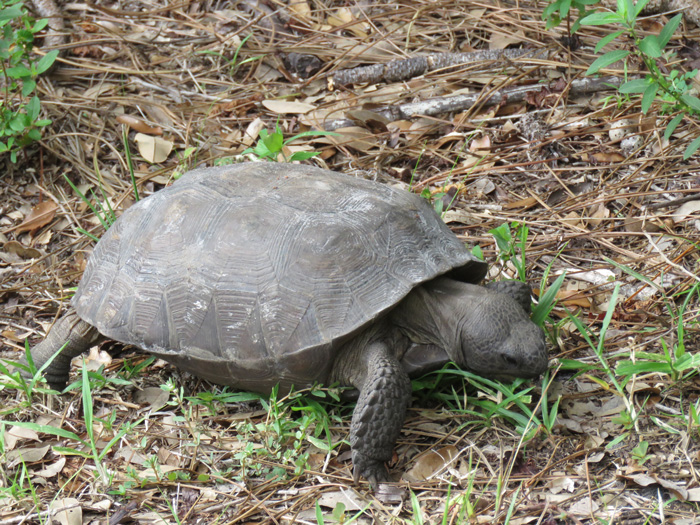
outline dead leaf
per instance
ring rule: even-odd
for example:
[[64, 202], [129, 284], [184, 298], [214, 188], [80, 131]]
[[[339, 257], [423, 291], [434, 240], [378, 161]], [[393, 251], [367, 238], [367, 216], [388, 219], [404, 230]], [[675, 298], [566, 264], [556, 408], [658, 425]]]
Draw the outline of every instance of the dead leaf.
[[458, 449], [454, 446], [450, 445], [442, 448], [437, 451], [432, 451], [425, 454], [420, 457], [412, 468], [404, 474], [404, 478], [410, 481], [424, 481], [429, 479], [447, 467], [459, 454]]
[[588, 516], [595, 515], [599, 509], [599, 505], [593, 501], [590, 497], [586, 497], [572, 504], [567, 511], [570, 513], [579, 516]]
[[564, 491], [571, 493], [573, 493], [576, 488], [576, 483], [573, 479], [562, 474], [558, 474], [560, 475], [555, 475], [555, 477], [546, 483], [546, 487], [550, 489], [553, 494], [558, 494]]
[[567, 275], [568, 278], [584, 281], [596, 285], [601, 285], [610, 283], [615, 281], [616, 277], [615, 273], [610, 270], [604, 268], [581, 272], [574, 268], [570, 268]]
[[625, 158], [622, 154], [615, 152], [599, 152], [597, 153], [590, 153], [586, 155], [589, 162], [596, 164], [611, 164], [624, 162]]
[[[40, 245], [45, 246], [49, 243], [53, 236], [53, 232], [51, 229], [47, 229], [42, 233], [36, 237], [35, 236], [34, 243], [36, 245]], [[63, 222], [62, 220], [58, 222]]]
[[470, 190], [476, 191], [479, 196], [487, 195], [493, 192], [496, 188], [495, 184], [491, 180], [486, 177], [481, 177], [469, 186]]
[[522, 30], [513, 32], [508, 32], [496, 31], [492, 32], [489, 44], [489, 49], [505, 49], [508, 45], [515, 44], [519, 44], [527, 40]]
[[352, 148], [361, 152], [366, 153], [378, 146], [378, 137], [364, 128], [356, 126], [352, 126], [334, 130], [341, 136], [332, 136], [317, 138], [317, 142], [322, 143], [326, 142]]
[[300, 102], [283, 100], [263, 100], [262, 105], [267, 109], [277, 114], [305, 114], [317, 108], [315, 105]]
[[624, 400], [617, 396], [611, 396], [608, 400], [604, 402], [602, 406], [596, 411], [596, 415], [599, 417], [611, 416], [620, 414], [626, 407]]
[[572, 419], [557, 416], [556, 420], [556, 424], [562, 426], [568, 430], [577, 433], [585, 433], [580, 423]]
[[0, 336], [11, 341], [19, 343], [23, 343], [24, 339], [19, 337], [16, 330], [12, 329], [5, 329], [7, 330], [0, 331]]
[[114, 457], [124, 459], [128, 463], [138, 465], [145, 465], [148, 460], [148, 458], [142, 454], [137, 451], [133, 450], [129, 445], [123, 445], [115, 452]]
[[589, 455], [586, 459], [587, 463], [598, 463], [604, 459], [606, 452], [604, 451], [599, 451]]
[[63, 469], [66, 463], [66, 456], [59, 456], [59, 458], [53, 463], [44, 467], [44, 468], [34, 472], [34, 474], [45, 478], [50, 478], [58, 475]]
[[528, 197], [523, 199], [509, 203], [504, 204], [503, 207], [505, 209], [513, 209], [522, 208], [523, 211], [528, 209], [538, 204], [538, 200], [534, 197]]
[[21, 463], [31, 463], [36, 462], [44, 458], [50, 448], [49, 444], [39, 447], [25, 447], [10, 451], [6, 455], [7, 460], [6, 467], [8, 468], [12, 468]]
[[389, 124], [389, 120], [381, 114], [368, 110], [361, 109], [357, 110], [350, 110], [346, 112], [346, 116], [359, 126], [365, 127], [376, 133], [382, 133], [387, 131], [387, 125]]
[[248, 147], [252, 146], [259, 136], [260, 131], [266, 126], [263, 120], [259, 118], [255, 118], [248, 126], [245, 131], [241, 142], [243, 146]]
[[135, 402], [142, 405], [147, 404], [150, 410], [158, 410], [166, 404], [169, 398], [169, 393], [166, 391], [158, 387], [149, 387], [135, 393], [134, 398]]
[[132, 129], [140, 133], [151, 135], [162, 135], [163, 131], [161, 127], [154, 127], [149, 125], [141, 119], [130, 115], [120, 115], [116, 117], [116, 121], [126, 125]]
[[311, 12], [310, 6], [306, 0], [293, 0], [289, 5], [290, 10], [293, 11], [296, 16], [303, 19], [308, 18]]
[[366, 502], [355, 490], [350, 489], [331, 492], [324, 492], [318, 500], [319, 505], [332, 509], [336, 508], [338, 503], [344, 503], [346, 511], [356, 511], [365, 507]]
[[697, 488], [687, 489], [688, 496], [687, 501], [698, 502], [700, 502], [700, 487]]
[[458, 223], [470, 225], [476, 223], [476, 218], [475, 220], [474, 214], [461, 209], [453, 208], [444, 213], [442, 218], [445, 223]]
[[485, 154], [489, 154], [491, 146], [491, 141], [490, 136], [484, 135], [483, 137], [477, 138], [472, 140], [469, 145], [469, 151], [474, 153]]
[[17, 241], [7, 241], [3, 246], [3, 250], [7, 253], [15, 254], [23, 259], [33, 259], [41, 257], [42, 253], [38, 250], [34, 248], [27, 247]]
[[619, 476], [630, 481], [642, 487], [651, 486], [649, 485], [657, 484], [670, 491], [681, 501], [687, 501], [689, 497], [688, 490], [673, 482], [660, 478], [656, 474], [638, 473], [640, 474], [626, 475]]
[[4, 432], [4, 438], [6, 450], [13, 450], [20, 439], [25, 439], [39, 441], [38, 433], [33, 430], [23, 427], [11, 426]]
[[111, 356], [108, 352], [104, 351], [100, 351], [98, 346], [91, 347], [88, 355], [84, 357], [84, 361], [89, 371], [97, 371], [102, 366], [107, 366], [111, 364], [112, 360]]
[[62, 498], [53, 501], [50, 505], [49, 508], [54, 511], [59, 510], [53, 517], [53, 521], [57, 521], [62, 525], [82, 525], [82, 509], [77, 499], [71, 498]]
[[367, 22], [361, 22], [354, 18], [349, 8], [345, 7], [342, 7], [335, 12], [335, 14], [328, 16], [327, 23], [334, 27], [341, 27], [363, 40], [368, 39], [367, 33], [360, 28], [363, 27], [367, 27]]
[[675, 224], [683, 221], [689, 216], [695, 213], [700, 212], [700, 199], [695, 201], [690, 201], [683, 204], [672, 214], [672, 218]]
[[382, 483], [374, 494], [375, 498], [383, 503], [390, 504], [394, 504], [401, 503], [406, 498], [407, 494], [406, 488], [399, 485], [393, 484]]
[[140, 153], [144, 159], [151, 163], [160, 163], [166, 160], [173, 148], [173, 143], [160, 137], [152, 136], [141, 133], [137, 133], [134, 138]]
[[624, 223], [625, 230], [629, 232], [642, 232], [646, 231], [651, 233], [660, 231], [661, 227], [654, 221], [658, 221], [658, 219], [651, 217], [647, 218], [631, 217], [625, 217]]
[[592, 209], [588, 218], [587, 217], [587, 222], [588, 226], [592, 227], [596, 227], [600, 225], [602, 221], [610, 216], [610, 212], [608, 208], [601, 201], [596, 207]]
[[22, 223], [16, 227], [16, 232], [19, 233], [35, 230], [42, 227], [51, 222], [55, 215], [58, 207], [53, 201], [45, 201], [35, 205]]

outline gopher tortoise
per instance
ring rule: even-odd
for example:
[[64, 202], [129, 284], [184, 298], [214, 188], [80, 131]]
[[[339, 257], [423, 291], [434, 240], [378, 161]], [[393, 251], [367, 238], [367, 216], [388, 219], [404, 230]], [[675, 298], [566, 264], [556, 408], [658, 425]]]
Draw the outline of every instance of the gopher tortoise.
[[306, 387], [316, 383], [348, 385], [360, 391], [350, 430], [354, 478], [365, 477], [374, 485], [389, 478], [384, 462], [390, 459], [412, 395], [409, 377], [440, 368], [449, 361], [478, 374], [498, 378], [535, 378], [548, 367], [544, 332], [529, 319], [530, 288], [522, 282], [507, 281], [478, 286], [488, 266], [474, 257], [440, 219], [424, 198], [388, 186], [309, 166], [271, 163], [247, 163], [190, 171], [174, 184], [128, 208], [95, 246], [69, 312], [56, 323], [45, 340], [31, 351], [38, 368], [67, 343], [45, 372], [49, 384], [60, 389], [67, 381], [71, 359], [106, 338], [134, 345], [210, 382], [268, 394], [277, 383], [283, 389]]

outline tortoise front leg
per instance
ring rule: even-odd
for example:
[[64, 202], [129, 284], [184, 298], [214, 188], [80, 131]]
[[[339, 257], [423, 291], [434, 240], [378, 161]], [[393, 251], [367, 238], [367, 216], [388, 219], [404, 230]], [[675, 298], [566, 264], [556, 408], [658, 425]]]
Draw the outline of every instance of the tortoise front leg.
[[411, 396], [411, 383], [404, 369], [386, 344], [382, 342], [373, 342], [363, 348], [345, 355], [340, 366], [342, 377], [337, 377], [342, 383], [351, 384], [360, 390], [360, 395], [353, 413], [350, 434], [350, 443], [352, 448], [353, 476], [356, 482], [361, 477], [366, 478], [375, 489], [380, 482], [390, 481], [385, 463], [391, 459], [395, 444], [400, 434]]
[[69, 377], [70, 365], [72, 358], [84, 353], [90, 348], [104, 339], [96, 328], [82, 320], [75, 312], [71, 310], [56, 322], [51, 330], [44, 340], [33, 348], [31, 352], [32, 358], [37, 369], [39, 369], [65, 344], [63, 349], [50, 364], [44, 372], [45, 377], [50, 386], [55, 389], [61, 390], [65, 387]]

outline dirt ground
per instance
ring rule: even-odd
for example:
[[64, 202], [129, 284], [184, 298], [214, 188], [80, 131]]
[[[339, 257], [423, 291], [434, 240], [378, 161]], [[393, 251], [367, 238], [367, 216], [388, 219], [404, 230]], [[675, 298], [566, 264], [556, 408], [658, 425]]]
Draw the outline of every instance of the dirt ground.
[[[58, 65], [38, 82], [45, 115], [53, 120], [39, 144], [27, 148], [13, 165], [5, 155], [0, 185], [0, 345], [4, 359], [17, 360], [26, 344], [35, 345], [67, 307], [95, 241], [105, 231], [98, 210], [122, 211], [135, 201], [128, 155], [140, 197], [151, 195], [191, 168], [241, 160], [240, 153], [278, 125], [286, 139], [308, 130], [334, 130], [338, 136], [305, 136], [287, 144], [282, 152], [315, 151], [321, 154], [305, 162], [393, 184], [431, 197], [453, 231], [492, 263], [489, 279], [516, 278], [521, 243], [514, 241], [516, 260], [506, 260], [489, 231], [504, 224], [522, 232], [527, 279], [538, 294], [567, 272], [548, 324], [551, 370], [542, 380], [515, 385], [481, 384], [475, 378], [425, 379], [414, 385], [414, 400], [389, 469], [397, 482], [374, 493], [366, 482], [353, 483], [348, 441], [351, 408], [321, 390], [270, 402], [207, 384], [133, 348], [107, 342], [88, 356], [87, 369], [105, 368], [80, 393], [81, 363], [75, 362], [72, 378], [79, 386], [58, 397], [39, 384], [29, 392], [1, 374], [0, 525], [27, 523], [330, 523], [648, 523], [700, 524], [698, 360], [698, 242], [700, 185], [697, 154], [684, 161], [683, 150], [698, 134], [698, 121], [687, 117], [667, 141], [662, 136], [671, 119], [657, 102], [643, 115], [637, 96], [626, 97], [583, 74], [597, 56], [593, 47], [613, 29], [595, 25], [580, 29], [576, 45], [565, 46], [566, 24], [547, 30], [541, 16], [546, 3], [465, 0], [378, 2], [149, 2], [62, 3], [68, 37]], [[424, 56], [441, 61], [447, 53], [478, 53], [475, 60], [410, 72], [412, 61], [391, 68], [339, 74], [343, 70]], [[677, 68], [696, 68], [699, 28], [684, 21], [671, 40]], [[657, 34], [669, 15], [649, 15], [642, 30]], [[619, 62], [603, 72], [619, 80], [625, 75]], [[502, 55], [504, 49], [527, 49], [530, 55]], [[630, 46], [617, 40], [605, 50]]]

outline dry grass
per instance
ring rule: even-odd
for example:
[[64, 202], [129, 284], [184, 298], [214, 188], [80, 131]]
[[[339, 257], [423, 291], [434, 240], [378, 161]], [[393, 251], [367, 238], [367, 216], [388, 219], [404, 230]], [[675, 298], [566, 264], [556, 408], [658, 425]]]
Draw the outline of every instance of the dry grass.
[[[522, 102], [386, 124], [354, 114], [357, 124], [338, 139], [305, 139], [296, 145], [321, 152], [318, 163], [344, 172], [359, 168], [381, 172], [380, 179], [414, 180], [415, 189], [460, 192], [448, 217], [456, 233], [481, 246], [488, 261], [495, 261], [498, 253], [489, 229], [513, 220], [530, 227], [527, 246], [528, 277], [536, 287], [550, 262], [553, 274], [568, 271], [561, 302], [554, 312], [552, 358], [577, 360], [595, 367], [579, 376], [554, 368], [548, 406], [560, 395], [559, 420], [522, 438], [510, 418], [472, 414], [485, 399], [500, 403], [503, 395], [444, 389], [452, 410], [434, 396], [413, 403], [391, 472], [424, 476], [443, 466], [439, 474], [373, 496], [365, 483], [353, 486], [346, 444], [350, 411], [330, 404], [312, 413], [316, 396], [275, 403], [265, 411], [259, 401], [202, 402], [208, 391], [221, 392], [162, 363], [151, 364], [125, 384], [93, 384], [95, 448], [106, 453], [100, 462], [55, 447], [84, 448], [75, 440], [5, 425], [4, 461], [0, 467], [0, 524], [46, 522], [51, 501], [61, 500], [81, 511], [84, 522], [315, 523], [316, 501], [329, 523], [332, 509], [343, 493], [366, 512], [359, 522], [415, 523], [504, 522], [510, 507], [510, 523], [698, 523], [698, 418], [691, 416], [699, 395], [696, 374], [682, 379], [663, 372], [640, 373], [618, 391], [612, 382], [626, 376], [604, 372], [601, 362], [565, 313], [573, 311], [594, 334], [600, 329], [615, 281], [622, 284], [603, 352], [610, 366], [678, 346], [679, 324], [689, 353], [697, 348], [697, 292], [680, 311], [685, 296], [698, 282], [698, 221], [682, 200], [699, 192], [697, 159], [681, 160], [689, 131], [679, 129], [668, 145], [660, 139], [669, 118], [654, 112], [641, 116], [638, 101], [617, 100], [612, 92], [573, 99], [553, 90]], [[233, 156], [255, 142], [259, 129], [279, 123], [289, 136], [330, 119], [349, 117], [349, 111], [539, 82], [565, 82], [580, 77], [594, 58], [592, 47], [608, 30], [598, 27], [581, 31], [582, 47], [571, 53], [556, 43], [563, 29], [544, 30], [539, 3], [496, 4], [476, 1], [376, 3], [368, 5], [299, 1], [294, 8], [276, 2], [260, 8], [214, 3], [144, 3], [132, 0], [108, 6], [74, 3], [64, 5], [71, 42], [58, 68], [40, 82], [40, 96], [53, 125], [39, 147], [30, 148], [16, 165], [6, 164], [0, 183], [0, 302], [3, 357], [16, 359], [27, 337], [33, 345], [66, 306], [93, 243], [78, 227], [100, 235], [103, 227], [63, 178], [100, 193], [119, 211], [133, 199], [122, 136], [123, 114], [160, 128], [175, 149], [163, 163], [149, 164], [139, 157], [133, 128], [128, 130], [141, 195], [161, 189], [172, 173]], [[326, 72], [429, 53], [473, 51], [508, 44], [548, 47], [547, 58], [454, 68], [399, 82], [328, 91]], [[35, 393], [29, 405], [21, 391], [0, 389], [2, 419], [58, 426], [89, 442], [84, 402], [77, 390], [59, 397]], [[285, 52], [317, 55], [324, 67], [312, 78], [300, 81], [283, 64]], [[260, 103], [272, 99], [301, 101], [315, 108], [305, 115], [276, 114]], [[108, 360], [106, 376], [115, 377], [125, 359], [133, 366], [145, 357], [128, 348]], [[34, 229], [17, 228], [40, 202], [50, 217]], [[307, 435], [339, 445], [328, 454], [305, 439]], [[493, 275], [513, 276], [511, 264], [494, 264]], [[296, 476], [294, 461], [308, 453], [305, 472]], [[619, 138], [640, 137], [632, 150], [624, 149]], [[533, 410], [542, 395], [539, 387], [531, 392]], [[275, 27], [269, 15], [278, 8], [283, 15]], [[685, 37], [698, 39], [698, 29], [686, 27]], [[265, 480], [268, 472], [283, 473], [283, 479]], [[647, 282], [619, 270], [628, 266]]]

